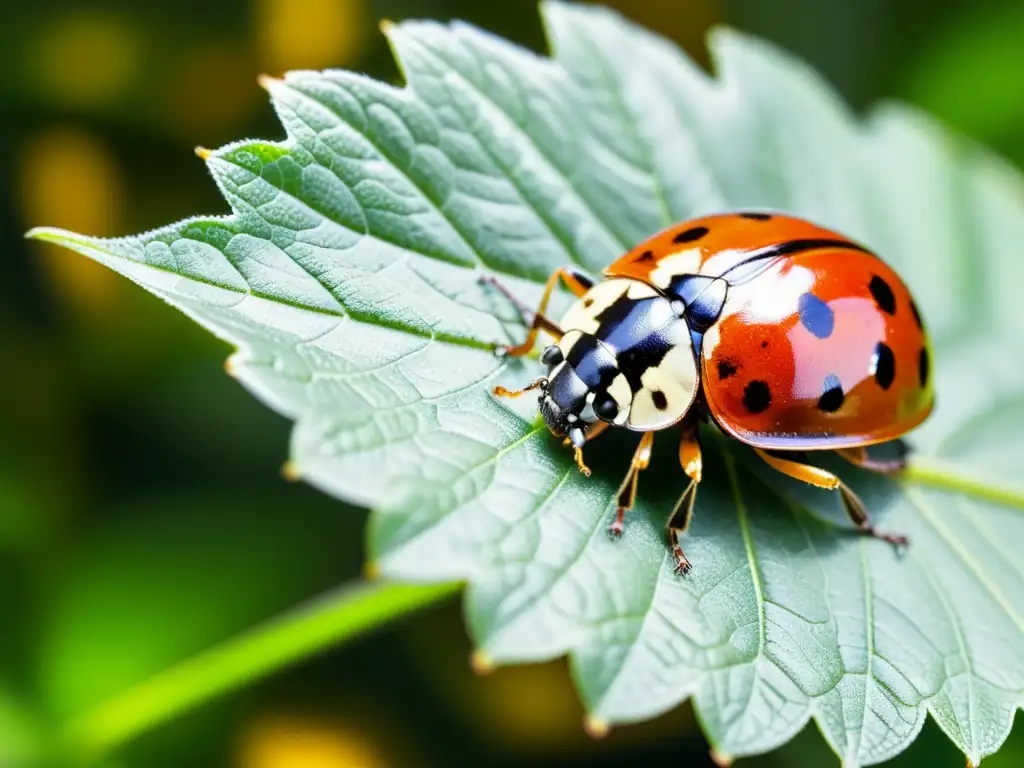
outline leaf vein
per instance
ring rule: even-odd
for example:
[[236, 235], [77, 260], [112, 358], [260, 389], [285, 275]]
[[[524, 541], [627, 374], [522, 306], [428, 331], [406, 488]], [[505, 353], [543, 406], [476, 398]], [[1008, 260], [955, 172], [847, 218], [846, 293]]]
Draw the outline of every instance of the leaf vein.
[[[447, 209], [448, 202], [458, 189], [453, 183], [450, 187], [449, 197], [443, 200], [438, 200], [407, 170], [401, 167], [396, 160], [383, 145], [372, 138], [368, 129], [364, 130], [347, 120], [343, 114], [286, 81], [283, 87], [318, 106], [335, 117], [338, 123], [346, 126], [364, 138], [390, 168], [411, 184], [432, 209], [446, 221], [460, 241], [473, 255], [478, 264], [482, 263], [493, 269], [497, 267], [485, 259], [484, 254], [472, 244], [462, 226], [452, 217]], [[386, 109], [401, 120], [401, 116], [382, 102], [373, 103]], [[422, 252], [412, 251], [430, 259], [438, 257]], [[406, 243], [394, 243], [407, 250], [411, 250]], [[342, 85], [332, 82], [331, 85], [344, 89]], [[311, 131], [320, 133], [307, 124]]]
[[932, 509], [919, 494], [908, 491], [906, 495], [923, 520], [929, 524], [956, 554], [966, 567], [974, 576], [976, 580], [1006, 612], [1021, 633], [1024, 634], [1024, 621], [1016, 611], [999, 588], [993, 583], [987, 574], [987, 570], [978, 563], [965, 549], [961, 541], [948, 530], [944, 523], [939, 520]]
[[[496, 100], [456, 69], [452, 68], [449, 73], [454, 75], [464, 85], [475, 94], [478, 100], [488, 103], [505, 117], [507, 126], [536, 151], [538, 157], [543, 160], [547, 168], [559, 178], [567, 195], [579, 203], [588, 214], [592, 225], [617, 244], [622, 251], [628, 250], [629, 245], [607, 227], [588, 201], [582, 197], [564, 173], [540, 146]], [[570, 240], [560, 233], [552, 220], [543, 208], [534, 204], [525, 196], [515, 173], [507, 173], [508, 180], [512, 182], [522, 202], [530, 207], [556, 240], [562, 245], [570, 259], [578, 265], [585, 267], [585, 263]], [[501, 161], [485, 142], [479, 141], [479, 145], [497, 165], [508, 171]], [[437, 61], [442, 61], [435, 52], [424, 46], [420, 48]]]
[[643, 156], [646, 167], [634, 166], [639, 171], [650, 179], [654, 194], [659, 206], [662, 223], [666, 227], [676, 222], [668, 198], [663, 180], [653, 160], [653, 155], [647, 142], [641, 137], [634, 112], [627, 107], [623, 98], [621, 86], [613, 72], [609, 71], [608, 63], [597, 43], [584, 33], [578, 38], [593, 51], [593, 58], [597, 63], [597, 71], [615, 105], [615, 111], [619, 122], [630, 135], [633, 144]]

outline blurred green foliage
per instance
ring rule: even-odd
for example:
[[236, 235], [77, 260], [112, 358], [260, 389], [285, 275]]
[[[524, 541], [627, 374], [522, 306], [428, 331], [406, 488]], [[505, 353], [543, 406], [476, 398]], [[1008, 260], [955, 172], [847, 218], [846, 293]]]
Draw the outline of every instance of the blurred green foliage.
[[924, 107], [944, 117], [976, 139], [1002, 148], [1018, 161], [1024, 153], [1024, 136], [1021, 131], [1024, 120], [1024, 99], [1021, 95], [1020, 76], [1024, 66], [1024, 6], [1017, 5], [988, 8], [959, 14], [948, 22], [923, 49], [921, 54], [907, 71], [904, 82], [905, 94]]
[[[191, 151], [194, 144], [214, 146], [246, 136], [279, 137], [282, 133], [254, 76], [292, 68], [339, 66], [397, 81], [397, 72], [375, 24], [378, 18], [463, 18], [538, 50], [543, 44], [536, 8], [529, 0], [483, 3], [466, 0], [181, 0], [41, 0], [5, 6], [0, 27], [0, 239], [0, 580], [0, 766], [38, 765], [60, 722], [122, 688], [360, 572], [364, 514], [280, 477], [290, 427], [244, 392], [220, 370], [229, 350], [160, 302], [85, 259], [21, 239], [27, 227], [44, 223], [102, 235], [124, 234], [226, 206]], [[636, 765], [666, 757], [695, 766], [712, 764], [688, 710], [590, 742], [578, 727], [582, 714], [562, 662], [473, 676], [457, 606], [451, 605], [208, 705], [126, 746], [110, 766], [215, 766], [313, 768], [342, 765]], [[620, 0], [612, 3], [637, 20], [680, 41], [701, 60], [704, 31], [722, 21], [778, 42], [816, 65], [858, 108], [888, 96], [909, 99], [1024, 165], [1023, 6], [1010, 0], [936, 1], [925, 7], [914, 0]], [[924, 734], [894, 766], [961, 766], [963, 760], [930, 723]], [[835, 764], [819, 736], [812, 732], [750, 765]], [[987, 766], [1015, 766], [1024, 761], [1024, 734], [1017, 733]], [[301, 27], [294, 18], [310, 14], [321, 23]]]

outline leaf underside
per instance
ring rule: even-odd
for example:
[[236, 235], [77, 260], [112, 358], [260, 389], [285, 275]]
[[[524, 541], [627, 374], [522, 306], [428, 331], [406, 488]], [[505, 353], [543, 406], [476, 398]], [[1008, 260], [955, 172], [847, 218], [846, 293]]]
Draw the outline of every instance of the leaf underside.
[[[57, 230], [34, 230], [32, 236], [61, 243], [131, 278], [238, 348], [229, 370], [269, 406], [295, 420], [291, 463], [303, 478], [338, 497], [373, 507], [370, 553], [386, 577], [416, 581], [468, 580], [467, 621], [482, 652], [497, 664], [540, 660], [568, 653], [585, 705], [596, 720], [615, 723], [647, 719], [691, 697], [708, 737], [719, 754], [738, 756], [768, 751], [793, 737], [811, 717], [848, 766], [879, 763], [913, 741], [928, 712], [973, 763], [994, 752], [1006, 737], [1024, 691], [1024, 493], [1014, 490], [1024, 452], [1024, 373], [1017, 291], [1023, 280], [1024, 186], [1018, 173], [904, 108], [888, 105], [857, 121], [811, 70], [758, 40], [721, 30], [709, 40], [717, 74], [711, 78], [671, 44], [605, 10], [551, 2], [542, 8], [554, 55], [542, 58], [467, 25], [408, 22], [386, 29], [408, 83], [402, 90], [346, 71], [296, 72], [264, 83], [289, 137], [283, 142], [243, 141], [209, 153], [207, 165], [232, 208], [231, 216], [196, 218], [135, 237], [104, 241]], [[685, 548], [696, 569], [683, 580], [673, 574], [662, 525], [684, 484], [670, 433], [660, 439], [622, 541], [611, 541], [604, 532], [635, 436], [610, 436], [593, 445], [594, 478], [584, 478], [526, 405], [513, 411], [488, 394], [496, 382], [512, 386], [538, 375], [537, 362], [498, 360], [490, 346], [521, 338], [524, 330], [513, 306], [477, 282], [483, 272], [496, 274], [530, 305], [553, 268], [572, 263], [596, 273], [623, 251], [666, 225], [698, 215], [743, 207], [792, 212], [866, 242], [901, 272], [918, 299], [936, 342], [937, 411], [910, 439], [934, 483], [889, 480], [841, 467], [882, 527], [910, 535], [907, 555], [851, 534], [835, 495], [803, 487], [760, 467], [745, 447], [708, 434], [705, 476]]]

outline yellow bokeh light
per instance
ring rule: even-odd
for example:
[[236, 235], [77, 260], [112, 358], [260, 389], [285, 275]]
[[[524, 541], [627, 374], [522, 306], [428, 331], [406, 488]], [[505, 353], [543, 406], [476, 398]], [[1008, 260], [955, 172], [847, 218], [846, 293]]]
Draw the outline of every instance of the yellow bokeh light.
[[261, 64], [265, 70], [273, 74], [278, 74], [290, 69], [314, 69], [343, 66], [353, 61], [359, 54], [373, 29], [364, 0], [255, 0], [255, 29]]
[[167, 111], [165, 122], [173, 127], [182, 138], [190, 143], [201, 141], [213, 144], [229, 140], [238, 124], [246, 118], [257, 104], [263, 104], [265, 95], [256, 84], [257, 67], [245, 49], [226, 43], [198, 47], [183, 57], [168, 81], [166, 96], [160, 103]]
[[140, 72], [142, 53], [141, 42], [131, 27], [122, 19], [112, 14], [89, 12], [74, 12], [47, 22], [37, 33], [37, 41], [31, 48], [28, 73], [42, 93], [57, 102], [75, 107], [104, 105], [120, 97], [136, 80]]
[[295, 718], [278, 717], [258, 720], [244, 733], [237, 752], [235, 764], [236, 768], [384, 768], [386, 764], [383, 758], [369, 741], [354, 733], [328, 723]]
[[525, 752], [533, 750], [553, 754], [562, 750], [579, 753], [588, 750], [607, 754], [608, 750], [639, 742], [658, 741], [694, 731], [696, 727], [690, 708], [678, 708], [657, 718], [625, 728], [617, 729], [601, 719], [586, 716], [563, 659], [542, 664], [500, 667], [475, 680], [461, 692], [472, 715], [481, 728], [514, 749]]
[[[19, 149], [16, 181], [25, 229], [38, 225], [58, 226], [93, 235], [110, 235], [120, 233], [124, 216], [124, 185], [119, 167], [106, 145], [92, 134], [77, 128], [58, 126], [36, 133]], [[54, 290], [67, 302], [86, 310], [99, 310], [105, 306], [118, 281], [117, 276], [105, 267], [55, 246], [37, 243], [41, 265]]]
[[683, 45], [698, 61], [706, 61], [706, 34], [713, 25], [722, 19], [721, 3], [717, 0], [688, 0], [684, 3], [671, 2], [671, 0], [586, 0], [596, 4], [610, 6], [640, 25], [672, 39]]
[[489, 714], [502, 732], [516, 741], [527, 740], [534, 744], [559, 744], [569, 735], [578, 735], [583, 714], [582, 708], [561, 662], [554, 663], [500, 668], [487, 676], [485, 686], [486, 704]]

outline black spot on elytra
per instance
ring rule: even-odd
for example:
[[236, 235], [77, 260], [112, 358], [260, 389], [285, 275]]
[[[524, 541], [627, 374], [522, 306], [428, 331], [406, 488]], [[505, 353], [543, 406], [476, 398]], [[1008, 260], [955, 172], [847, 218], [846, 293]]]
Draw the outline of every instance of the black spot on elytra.
[[769, 345], [769, 343], [767, 340], [763, 340], [760, 345], [762, 349], [766, 349]]
[[717, 363], [717, 374], [719, 380], [724, 380], [729, 378], [737, 372], [738, 368], [733, 362], [726, 360], [719, 360]]
[[817, 406], [819, 410], [830, 413], [838, 410], [843, 404], [845, 396], [838, 378], [835, 374], [829, 374], [826, 378], [823, 387], [823, 392], [819, 399]]
[[587, 298], [583, 300], [583, 306], [584, 308], [588, 308], [592, 306], [594, 302], [594, 298]]
[[923, 388], [927, 385], [930, 369], [930, 358], [927, 347], [923, 347], [920, 351], [919, 356], [919, 379], [921, 387]]
[[663, 411], [667, 408], [668, 404], [666, 395], [661, 390], [654, 390], [651, 395], [652, 401], [654, 405], [658, 410]]
[[677, 234], [673, 239], [675, 243], [684, 243], [693, 242], [700, 239], [709, 233], [708, 227], [698, 226], [683, 231]]
[[759, 212], [743, 212], [738, 215], [742, 218], [760, 221], [767, 221], [771, 219], [773, 215]]
[[825, 339], [831, 335], [834, 327], [834, 313], [828, 304], [810, 292], [802, 294], [798, 301], [798, 310], [801, 323], [809, 332], [818, 338]]
[[873, 297], [881, 310], [890, 315], [894, 315], [896, 311], [896, 304], [895, 297], [888, 283], [881, 277], [874, 275], [869, 284], [869, 289]]
[[915, 302], [911, 299], [910, 305], [910, 309], [914, 319], [919, 329], [923, 331], [923, 322], [917, 306]]
[[646, 250], [642, 253], [634, 260], [636, 263], [654, 261], [654, 254], [652, 250]]
[[765, 411], [771, 405], [771, 393], [768, 384], [762, 380], [752, 380], [745, 386], [743, 397], [743, 402], [744, 406], [750, 413], [755, 414]]
[[874, 372], [874, 377], [879, 386], [883, 389], [887, 390], [893, 383], [895, 376], [895, 357], [890, 347], [883, 342], [879, 342], [876, 347], [871, 366]]

